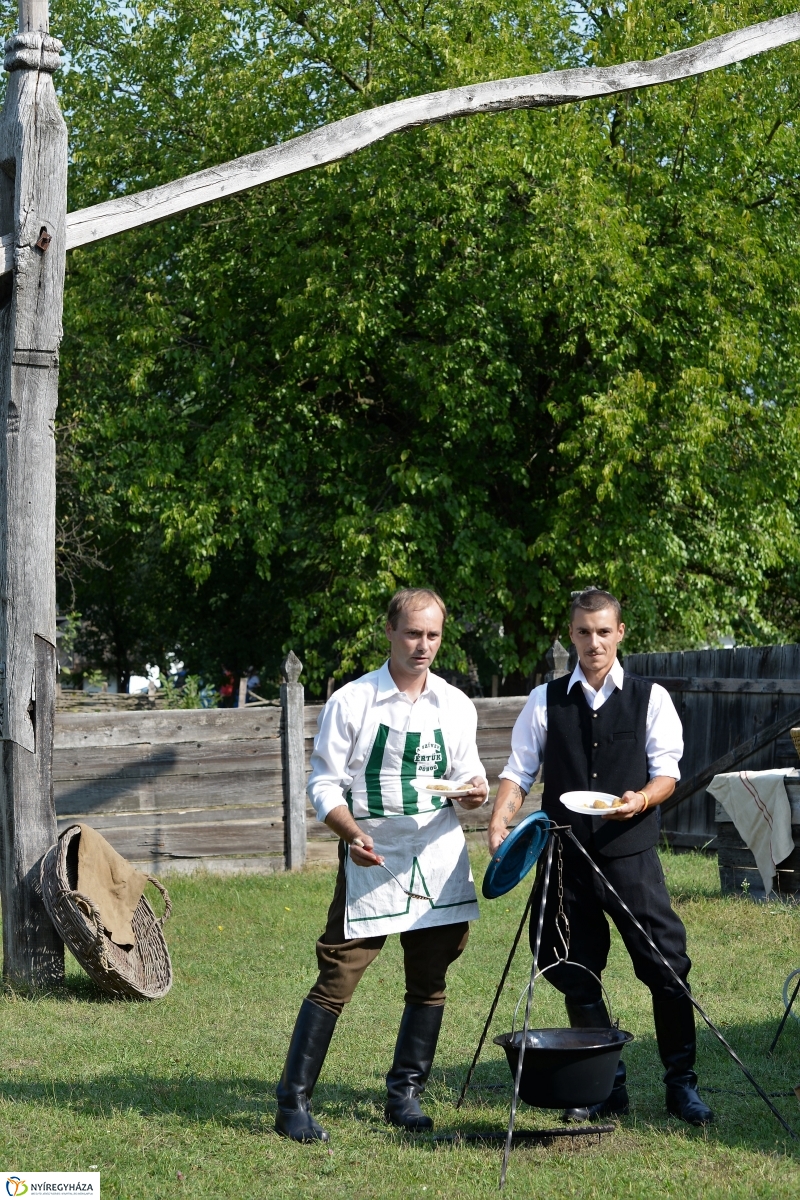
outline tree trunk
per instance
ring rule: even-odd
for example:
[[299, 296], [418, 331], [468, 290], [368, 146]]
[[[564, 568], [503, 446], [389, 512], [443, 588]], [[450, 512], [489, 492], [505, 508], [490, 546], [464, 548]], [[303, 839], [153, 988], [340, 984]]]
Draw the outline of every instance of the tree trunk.
[[11, 73], [0, 123], [0, 227], [14, 230], [14, 270], [0, 296], [0, 409], [5, 419], [5, 437], [0, 440], [0, 736], [4, 742], [0, 778], [0, 887], [2, 894], [4, 977], [12, 986], [25, 989], [52, 985], [63, 980], [63, 946], [43, 908], [38, 885], [39, 862], [57, 837], [52, 785], [52, 739], [55, 705], [55, 421], [66, 245], [67, 135], [51, 77], [59, 62], [60, 44], [48, 36], [47, 0], [20, 0], [20, 31], [6, 43], [5, 69]]

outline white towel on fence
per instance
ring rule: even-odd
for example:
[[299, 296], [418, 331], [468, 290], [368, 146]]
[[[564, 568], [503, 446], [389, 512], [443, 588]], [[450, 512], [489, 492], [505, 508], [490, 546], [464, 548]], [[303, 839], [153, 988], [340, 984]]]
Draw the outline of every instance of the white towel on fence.
[[707, 789], [726, 810], [741, 837], [752, 852], [763, 881], [766, 897], [772, 892], [777, 866], [794, 851], [791, 823], [791, 812], [784, 781], [786, 776], [797, 773], [791, 769], [728, 773], [716, 775]]

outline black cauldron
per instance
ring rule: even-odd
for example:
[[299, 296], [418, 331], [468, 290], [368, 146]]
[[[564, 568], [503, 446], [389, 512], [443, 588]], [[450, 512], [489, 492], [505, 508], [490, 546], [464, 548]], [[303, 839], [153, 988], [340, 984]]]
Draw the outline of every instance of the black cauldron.
[[[593, 1029], [550, 1029], [528, 1030], [518, 1096], [528, 1105], [544, 1108], [573, 1108], [602, 1103], [610, 1095], [623, 1046], [634, 1039], [632, 1034], [615, 1028]], [[503, 1048], [514, 1080], [516, 1075], [522, 1031], [495, 1037], [493, 1042]]]

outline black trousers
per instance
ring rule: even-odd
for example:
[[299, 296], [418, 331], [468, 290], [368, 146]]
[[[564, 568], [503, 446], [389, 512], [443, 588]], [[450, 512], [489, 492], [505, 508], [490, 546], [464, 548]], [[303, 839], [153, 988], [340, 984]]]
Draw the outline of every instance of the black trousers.
[[[612, 918], [630, 956], [637, 978], [647, 986], [655, 999], [671, 999], [684, 994], [676, 979], [644, 938], [572, 841], [563, 837], [563, 908], [569, 924], [569, 957], [599, 977], [606, 966], [610, 945], [610, 933], [606, 914]], [[685, 927], [671, 906], [662, 869], [655, 847], [638, 854], [613, 859], [595, 853], [591, 856], [684, 983], [692, 966], [686, 952]], [[558, 908], [558, 851], [555, 847], [539, 959], [540, 970], [557, 962], [563, 955], [563, 946], [555, 925]], [[586, 971], [574, 966], [554, 966], [545, 977], [567, 997], [577, 1003], [590, 1004], [602, 998], [600, 986]], [[544, 864], [542, 855], [537, 895], [532, 906], [530, 933], [531, 949], [535, 946], [544, 876]]]

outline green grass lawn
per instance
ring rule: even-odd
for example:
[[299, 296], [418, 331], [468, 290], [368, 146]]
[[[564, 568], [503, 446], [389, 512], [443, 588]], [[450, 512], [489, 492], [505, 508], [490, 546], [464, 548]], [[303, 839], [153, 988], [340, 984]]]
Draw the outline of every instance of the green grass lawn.
[[[175, 969], [175, 987], [162, 1003], [128, 1004], [104, 1000], [71, 959], [64, 993], [33, 999], [5, 996], [0, 1125], [3, 1171], [100, 1169], [104, 1196], [148, 1200], [164, 1197], [450, 1197], [462, 1200], [496, 1194], [501, 1152], [493, 1147], [439, 1145], [393, 1132], [382, 1123], [383, 1086], [402, 1006], [402, 969], [395, 937], [366, 977], [339, 1026], [315, 1096], [315, 1109], [331, 1132], [331, 1146], [302, 1147], [279, 1139], [272, 1131], [275, 1087], [299, 1003], [315, 977], [314, 947], [332, 889], [333, 872], [319, 869], [295, 875], [220, 879], [205, 875], [170, 881], [176, 915], [166, 928]], [[602, 1144], [517, 1149], [512, 1154], [506, 1194], [517, 1197], [797, 1197], [800, 1192], [800, 1142], [792, 1143], [707, 1030], [699, 1032], [699, 1070], [720, 1120], [706, 1132], [666, 1118], [647, 990], [637, 982], [616, 934], [606, 984], [622, 1025], [636, 1036], [627, 1053], [632, 1112]], [[767, 1091], [785, 1093], [800, 1082], [800, 1022], [790, 1021], [773, 1061], [765, 1054], [781, 1014], [781, 982], [800, 961], [800, 910], [720, 898], [715, 860], [692, 854], [664, 857], [668, 883], [688, 930], [694, 991]], [[526, 898], [522, 887], [504, 899], [483, 903], [467, 952], [451, 971], [448, 1008], [426, 1104], [439, 1132], [505, 1129], [512, 1082], [500, 1050], [490, 1043], [477, 1070], [477, 1087], [460, 1113], [454, 1107]], [[505, 1032], [529, 970], [529, 956], [521, 949], [492, 1032]], [[563, 1025], [562, 999], [544, 983], [535, 1000], [535, 1025]], [[559, 1116], [520, 1106], [520, 1128], [551, 1126]], [[774, 1101], [800, 1132], [800, 1106], [792, 1096]], [[476, 875], [481, 876], [488, 857], [474, 853]]]

